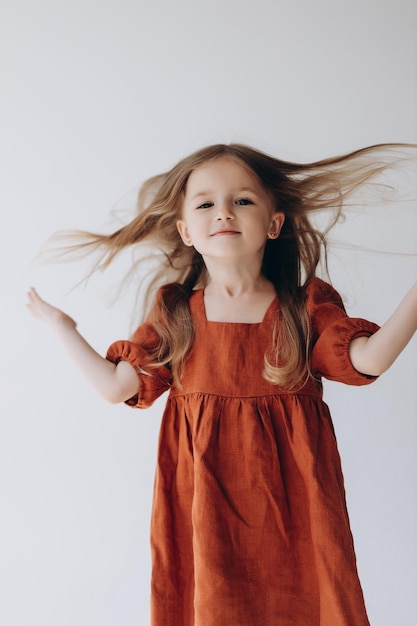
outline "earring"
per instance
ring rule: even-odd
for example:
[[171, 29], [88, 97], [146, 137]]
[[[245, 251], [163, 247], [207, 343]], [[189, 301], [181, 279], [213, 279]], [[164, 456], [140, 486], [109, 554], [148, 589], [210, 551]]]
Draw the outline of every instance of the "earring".
[[273, 232], [269, 233], [268, 232], [267, 239], [276, 239], [278, 237], [279, 233]]

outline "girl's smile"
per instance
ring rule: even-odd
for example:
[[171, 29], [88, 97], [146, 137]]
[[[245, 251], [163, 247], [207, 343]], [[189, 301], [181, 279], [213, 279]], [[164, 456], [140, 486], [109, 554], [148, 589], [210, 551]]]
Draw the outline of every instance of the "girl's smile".
[[213, 236], [232, 235], [236, 235], [240, 234], [240, 232], [236, 230], [226, 229], [220, 229], [212, 234], [211, 236], [213, 237]]

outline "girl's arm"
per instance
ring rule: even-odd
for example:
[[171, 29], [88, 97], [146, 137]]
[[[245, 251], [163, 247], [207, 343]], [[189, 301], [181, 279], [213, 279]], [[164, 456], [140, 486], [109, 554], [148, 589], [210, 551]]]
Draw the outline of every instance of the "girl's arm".
[[350, 358], [355, 369], [364, 374], [376, 376], [381, 374], [389, 368], [408, 343], [417, 329], [417, 282], [410, 290], [389, 319], [375, 334], [369, 337], [360, 337], [353, 340], [350, 345]]
[[77, 367], [94, 388], [103, 398], [112, 403], [125, 401], [138, 393], [138, 378], [134, 368], [128, 363], [122, 360], [117, 366], [98, 354], [77, 331], [75, 321], [63, 312], [40, 298], [35, 289], [31, 288], [28, 294], [28, 308], [35, 317], [47, 323], [57, 336]]

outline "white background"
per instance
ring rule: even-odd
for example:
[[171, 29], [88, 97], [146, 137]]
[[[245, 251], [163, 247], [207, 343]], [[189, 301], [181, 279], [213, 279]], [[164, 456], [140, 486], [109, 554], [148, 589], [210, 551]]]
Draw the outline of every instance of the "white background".
[[[416, 109], [416, 3], [412, 0], [283, 0], [176, 0], [74, 0], [70, 2], [2, 0], [0, 21], [1, 105], [1, 273], [0, 602], [0, 622], [8, 626], [128, 626], [148, 624], [149, 564], [148, 534], [156, 444], [163, 399], [145, 413], [103, 403], [80, 379], [45, 327], [31, 318], [25, 309], [25, 290], [33, 282], [44, 296], [76, 317], [80, 329], [99, 351], [130, 333], [131, 303], [129, 294], [112, 304], [123, 265], [91, 281], [87, 288], [72, 289], [87, 272], [89, 263], [39, 265], [32, 261], [49, 235], [60, 228], [108, 229], [111, 209], [133, 207], [133, 191], [147, 177], [165, 170], [191, 151], [210, 143], [236, 141], [248, 143], [282, 158], [308, 161], [386, 141], [417, 142]], [[362, 582], [372, 626], [413, 625], [417, 614], [416, 483], [416, 342], [415, 338], [391, 370], [372, 386], [362, 389], [326, 384], [326, 398], [332, 409], [344, 467], [350, 513]], [[336, 247], [331, 257], [332, 281], [347, 299], [348, 312], [382, 323], [417, 276], [416, 257], [362, 252]], [[365, 218], [356, 215], [341, 230], [346, 243], [416, 254], [417, 206], [409, 204], [370, 210]]]

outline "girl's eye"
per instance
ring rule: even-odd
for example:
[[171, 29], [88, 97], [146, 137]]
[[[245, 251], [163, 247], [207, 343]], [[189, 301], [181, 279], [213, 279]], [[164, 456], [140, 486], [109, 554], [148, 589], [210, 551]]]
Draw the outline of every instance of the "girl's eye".
[[253, 203], [250, 199], [246, 198], [243, 198], [236, 200], [236, 204], [243, 206], [253, 204]]
[[213, 207], [213, 203], [209, 202], [205, 202], [198, 206], [197, 209], [206, 209], [211, 207], [212, 205]]

